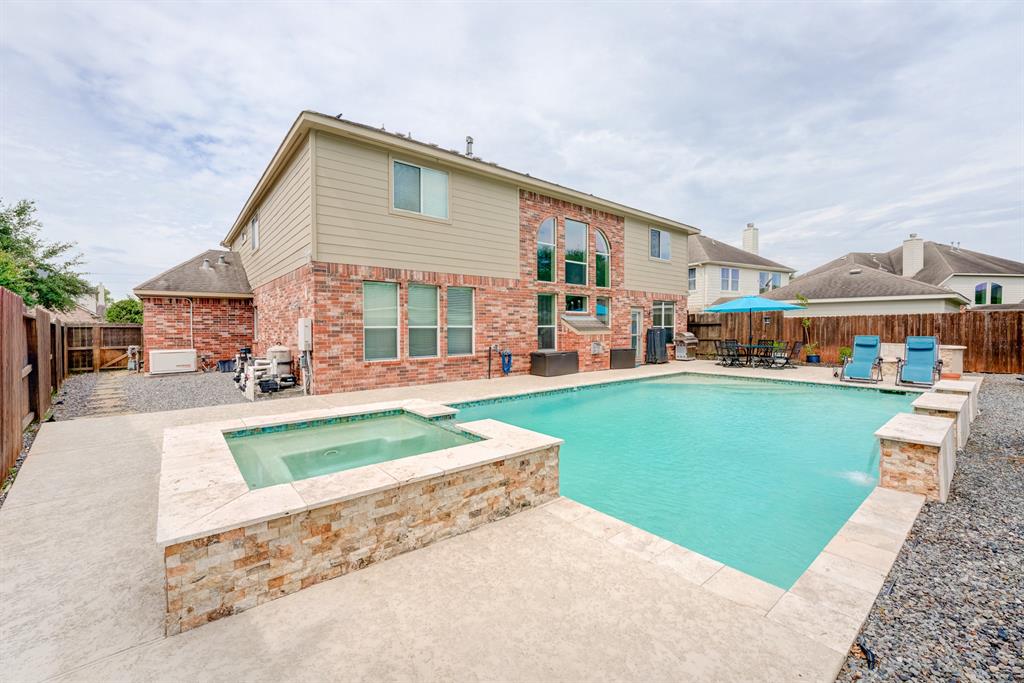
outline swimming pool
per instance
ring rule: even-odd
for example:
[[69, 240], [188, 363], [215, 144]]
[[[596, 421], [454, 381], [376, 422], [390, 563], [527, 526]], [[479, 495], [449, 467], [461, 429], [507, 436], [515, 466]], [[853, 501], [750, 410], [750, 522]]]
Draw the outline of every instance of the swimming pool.
[[791, 586], [876, 485], [879, 451], [873, 432], [897, 412], [908, 412], [914, 396], [861, 389], [792, 383], [679, 375], [665, 378], [592, 387], [460, 407], [458, 421], [492, 418], [565, 439], [560, 455], [561, 494], [785, 589]]

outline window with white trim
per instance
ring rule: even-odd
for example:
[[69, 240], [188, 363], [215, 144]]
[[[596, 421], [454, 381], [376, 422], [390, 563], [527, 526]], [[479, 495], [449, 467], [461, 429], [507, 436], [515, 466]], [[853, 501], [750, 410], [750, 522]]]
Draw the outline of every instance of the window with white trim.
[[555, 294], [539, 294], [537, 300], [537, 334], [539, 350], [552, 350], [556, 348], [556, 328], [555, 305]]
[[577, 313], [588, 311], [588, 296], [566, 294], [565, 299], [565, 311]]
[[393, 208], [435, 218], [448, 219], [448, 186], [449, 180], [448, 173], [406, 162], [393, 160]]
[[654, 328], [663, 328], [674, 329], [675, 321], [675, 306], [674, 302], [668, 301], [653, 301], [652, 320]]
[[666, 231], [654, 228], [650, 228], [650, 257], [659, 260], [671, 260], [671, 234]]
[[250, 223], [251, 245], [253, 252], [259, 248], [259, 222], [258, 215], [254, 215]]
[[696, 290], [696, 268], [692, 267], [688, 269], [688, 288], [691, 292]]
[[556, 228], [556, 218], [550, 217], [541, 222], [538, 228], [537, 241], [537, 281], [555, 282], [555, 262], [556, 246], [555, 242]]
[[474, 354], [474, 289], [465, 287], [448, 287], [447, 292], [446, 325], [447, 349], [447, 356], [470, 355]]
[[739, 268], [721, 268], [721, 291], [739, 291]]
[[437, 286], [413, 284], [409, 286], [408, 319], [409, 349], [409, 358], [415, 358], [434, 357], [438, 356], [438, 303], [439, 290]]
[[992, 283], [990, 289], [990, 304], [1003, 304], [1003, 295], [1002, 293], [1003, 289], [1002, 285], [996, 283]]
[[398, 311], [398, 287], [397, 283], [372, 282], [363, 282], [363, 339], [364, 359], [369, 361], [384, 360], [393, 360], [398, 358], [399, 338]]
[[586, 285], [588, 281], [588, 224], [570, 219], [565, 219], [565, 283]]
[[607, 297], [597, 297], [595, 300], [595, 317], [606, 325], [610, 325], [610, 299]]
[[975, 296], [974, 301], [975, 305], [982, 305], [987, 303], [988, 283], [978, 283], [975, 288]]
[[597, 228], [595, 231], [596, 253], [595, 260], [595, 284], [597, 287], [606, 288], [610, 287], [610, 247], [607, 239], [603, 233]]
[[777, 272], [759, 272], [759, 294], [777, 289], [781, 286], [781, 274]]

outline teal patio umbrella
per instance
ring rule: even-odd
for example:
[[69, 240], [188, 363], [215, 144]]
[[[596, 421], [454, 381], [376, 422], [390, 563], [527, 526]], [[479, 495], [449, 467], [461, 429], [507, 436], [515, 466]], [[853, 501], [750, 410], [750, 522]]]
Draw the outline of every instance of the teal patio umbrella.
[[748, 345], [752, 343], [752, 312], [780, 311], [804, 309], [804, 306], [768, 299], [758, 296], [744, 296], [705, 309], [705, 312], [720, 313], [748, 312]]

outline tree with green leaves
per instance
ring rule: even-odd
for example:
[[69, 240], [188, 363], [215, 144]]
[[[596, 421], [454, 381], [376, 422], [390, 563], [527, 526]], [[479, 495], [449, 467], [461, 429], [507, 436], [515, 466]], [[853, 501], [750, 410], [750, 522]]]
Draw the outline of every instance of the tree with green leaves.
[[141, 301], [132, 297], [128, 297], [114, 302], [107, 307], [106, 314], [106, 321], [114, 323], [136, 323], [141, 324], [143, 321], [143, 306]]
[[36, 217], [36, 204], [28, 200], [21, 200], [10, 206], [0, 201], [0, 285], [20, 295], [28, 307], [39, 305], [51, 310], [68, 311], [74, 307], [76, 298], [94, 290], [78, 271], [84, 259], [72, 251], [77, 247], [75, 242], [47, 242], [40, 237], [41, 223]]

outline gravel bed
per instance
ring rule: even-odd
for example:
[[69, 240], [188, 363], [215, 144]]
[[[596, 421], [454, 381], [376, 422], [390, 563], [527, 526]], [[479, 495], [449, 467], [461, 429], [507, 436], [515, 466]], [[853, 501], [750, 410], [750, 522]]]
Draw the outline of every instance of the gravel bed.
[[90, 411], [89, 399], [98, 381], [100, 374], [90, 372], [70, 376], [65, 381], [58, 395], [54, 400], [53, 411], [53, 420], [70, 420], [85, 415]]
[[987, 375], [980, 399], [981, 414], [975, 422], [965, 451], [960, 454], [948, 502], [925, 504], [873, 607], [837, 680], [842, 681], [977, 680], [1024, 681], [1024, 416], [1024, 383], [1009, 375]]
[[132, 411], [142, 413], [248, 402], [234, 381], [232, 373], [211, 372], [150, 377], [140, 374], [133, 374], [126, 377], [123, 387], [127, 402]]

